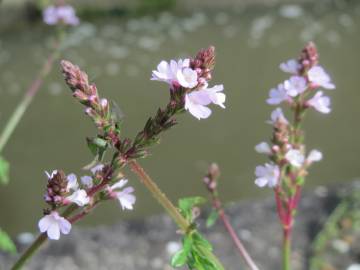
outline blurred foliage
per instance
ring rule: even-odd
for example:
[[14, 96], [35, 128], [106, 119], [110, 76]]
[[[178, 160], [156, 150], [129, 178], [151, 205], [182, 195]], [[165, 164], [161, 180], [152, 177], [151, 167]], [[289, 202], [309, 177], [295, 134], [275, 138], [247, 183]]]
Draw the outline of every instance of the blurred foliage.
[[357, 258], [359, 249], [360, 232], [360, 188], [356, 188], [351, 193], [351, 194], [343, 198], [330, 215], [321, 231], [317, 235], [312, 244], [312, 251], [313, 255], [310, 260], [310, 270], [341, 269], [346, 266], [338, 264], [347, 264], [356, 262], [360, 258]]
[[9, 181], [9, 171], [10, 165], [4, 158], [0, 156], [0, 184], [7, 184]]
[[139, 2], [138, 12], [142, 14], [143, 13], [153, 13], [170, 9], [175, 7], [176, 4], [176, 0], [138, 0]]
[[13, 253], [13, 254], [17, 252], [16, 248], [13, 242], [6, 232], [4, 232], [0, 227], [0, 250], [11, 253]]

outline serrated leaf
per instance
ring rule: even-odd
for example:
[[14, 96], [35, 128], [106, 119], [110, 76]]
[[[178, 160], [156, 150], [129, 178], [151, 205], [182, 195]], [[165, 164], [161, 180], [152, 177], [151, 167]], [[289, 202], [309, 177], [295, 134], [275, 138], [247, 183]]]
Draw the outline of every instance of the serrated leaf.
[[10, 165], [4, 158], [0, 156], [0, 183], [3, 184], [8, 184], [9, 180], [9, 173]]
[[4, 232], [0, 227], [0, 249], [6, 252], [12, 253], [15, 254], [17, 252], [15, 244], [13, 242], [6, 232]]
[[101, 161], [106, 151], [108, 145], [106, 140], [105, 140], [101, 138], [97, 137], [95, 138], [86, 138], [88, 147], [93, 155], [96, 156], [96, 160], [99, 161]]
[[171, 266], [174, 267], [180, 267], [186, 264], [187, 258], [187, 253], [183, 250], [185, 249], [182, 249], [178, 251], [172, 256], [171, 262]]
[[194, 242], [193, 246], [196, 247], [202, 247], [207, 249], [208, 250], [212, 251], [212, 246], [209, 241], [206, 240], [201, 234], [196, 232], [197, 233], [194, 233], [192, 238]]
[[215, 210], [213, 210], [208, 217], [206, 221], [206, 227], [209, 228], [213, 226], [217, 220], [219, 216], [218, 212]]

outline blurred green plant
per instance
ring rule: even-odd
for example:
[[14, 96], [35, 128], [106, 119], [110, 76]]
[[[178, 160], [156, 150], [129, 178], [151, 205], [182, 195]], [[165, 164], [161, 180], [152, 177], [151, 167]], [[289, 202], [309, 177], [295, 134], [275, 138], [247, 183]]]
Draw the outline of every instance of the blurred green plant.
[[17, 251], [16, 248], [15, 244], [13, 242], [6, 232], [4, 232], [0, 227], [0, 249], [6, 252], [7, 252], [11, 253], [16, 254]]
[[152, 13], [166, 10], [174, 8], [176, 4], [176, 0], [137, 0], [139, 1], [138, 8], [138, 12], [141, 13]]
[[337, 255], [333, 253], [338, 253], [331, 244], [337, 240], [344, 241], [344, 243], [348, 243], [350, 247], [352, 241], [358, 237], [360, 237], [360, 189], [358, 187], [342, 199], [331, 213], [320, 232], [316, 236], [312, 244], [312, 256], [310, 260], [310, 270], [331, 269], [336, 269], [331, 264], [328, 258], [330, 252], [332, 257]]

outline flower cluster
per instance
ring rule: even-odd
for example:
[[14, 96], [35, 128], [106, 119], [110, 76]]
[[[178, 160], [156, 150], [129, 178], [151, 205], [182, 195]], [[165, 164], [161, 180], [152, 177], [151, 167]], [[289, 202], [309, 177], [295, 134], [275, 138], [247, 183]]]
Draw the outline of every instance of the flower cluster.
[[170, 85], [170, 90], [174, 92], [183, 90], [185, 92], [184, 99], [184, 108], [190, 112], [195, 117], [200, 120], [207, 118], [211, 115], [211, 111], [207, 106], [212, 103], [224, 108], [225, 108], [224, 104], [226, 97], [222, 91], [224, 90], [223, 85], [216, 85], [212, 87], [208, 87], [208, 82], [212, 77], [211, 72], [215, 64], [215, 60], [214, 46], [207, 49], [201, 50], [194, 59], [187, 59], [171, 60], [169, 63], [165, 61], [161, 61], [157, 67], [157, 70], [153, 70], [151, 80], [155, 80], [165, 82]]
[[49, 239], [58, 240], [60, 237], [60, 233], [67, 234], [71, 231], [71, 223], [76, 221], [77, 217], [63, 217], [59, 214], [58, 209], [65, 205], [75, 204], [79, 209], [83, 208], [84, 214], [88, 211], [101, 200], [112, 199], [118, 199], [123, 210], [126, 209], [132, 210], [136, 199], [133, 194], [134, 188], [130, 187], [120, 190], [127, 183], [127, 179], [121, 179], [111, 185], [103, 185], [104, 175], [106, 167], [101, 164], [91, 168], [92, 176], [84, 175], [78, 180], [75, 174], [70, 174], [66, 176], [63, 171], [54, 170], [50, 173], [46, 172], [48, 180], [47, 189], [43, 199], [50, 205], [50, 209], [44, 209], [45, 216], [41, 218], [38, 224], [39, 229], [42, 233], [46, 232]]
[[255, 183], [261, 187], [267, 186], [273, 188], [280, 185], [281, 171], [291, 165], [292, 175], [295, 181], [298, 176], [305, 176], [307, 167], [313, 162], [321, 160], [322, 154], [317, 150], [312, 150], [305, 158], [305, 146], [300, 143], [303, 139], [299, 125], [307, 108], [313, 108], [322, 113], [328, 113], [331, 111], [330, 104], [330, 98], [324, 95], [318, 88], [331, 89], [335, 89], [335, 85], [331, 81], [330, 77], [318, 63], [318, 54], [314, 43], [309, 43], [303, 50], [298, 60], [292, 59], [280, 64], [280, 69], [285, 72], [292, 74], [289, 79], [278, 85], [278, 87], [270, 90], [267, 103], [271, 105], [277, 105], [284, 102], [293, 110], [295, 117], [295, 121], [292, 126], [284, 115], [280, 107], [276, 108], [271, 114], [271, 119], [267, 122], [274, 126], [272, 146], [265, 142], [262, 142], [255, 147], [256, 152], [267, 154], [272, 162], [268, 163], [263, 166], [257, 166], [255, 172], [256, 178]]
[[63, 24], [68, 25], [78, 25], [80, 21], [79, 22], [79, 18], [76, 15], [75, 10], [72, 6], [68, 5], [60, 5], [56, 6], [50, 6], [43, 10], [43, 20], [46, 24], [51, 25]]
[[318, 55], [316, 47], [313, 43], [308, 43], [302, 51], [298, 60], [292, 59], [280, 65], [280, 70], [292, 74], [289, 79], [278, 85], [278, 87], [270, 90], [269, 97], [266, 102], [271, 105], [277, 105], [284, 102], [293, 113], [293, 123], [287, 119], [280, 107], [276, 108], [271, 114], [270, 120], [267, 122], [273, 126], [272, 143], [262, 142], [255, 146], [255, 150], [259, 153], [269, 156], [270, 162], [256, 167], [255, 172], [256, 179], [255, 184], [260, 187], [268, 187], [274, 189], [279, 217], [283, 227], [285, 238], [288, 239], [290, 233], [293, 225], [293, 220], [300, 197], [302, 187], [304, 183], [308, 168], [314, 162], [322, 160], [322, 153], [317, 150], [311, 150], [306, 156], [306, 149], [304, 143], [304, 136], [301, 126], [305, 112], [309, 108], [313, 108], [322, 113], [328, 113], [331, 111], [330, 104], [330, 98], [324, 95], [320, 88], [329, 89], [334, 89], [335, 85], [331, 81], [330, 77], [318, 63]]

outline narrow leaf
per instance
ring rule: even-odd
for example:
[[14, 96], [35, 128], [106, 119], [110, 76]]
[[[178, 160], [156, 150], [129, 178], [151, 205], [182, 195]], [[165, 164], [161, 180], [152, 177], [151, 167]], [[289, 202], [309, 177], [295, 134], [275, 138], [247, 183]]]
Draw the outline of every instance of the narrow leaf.
[[17, 251], [15, 245], [11, 239], [6, 232], [4, 232], [0, 227], [0, 249], [6, 252], [13, 253], [14, 255]]
[[10, 165], [4, 158], [0, 156], [0, 183], [3, 184], [8, 184], [9, 180], [9, 173]]

